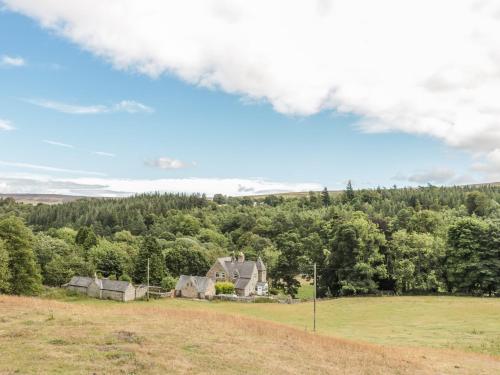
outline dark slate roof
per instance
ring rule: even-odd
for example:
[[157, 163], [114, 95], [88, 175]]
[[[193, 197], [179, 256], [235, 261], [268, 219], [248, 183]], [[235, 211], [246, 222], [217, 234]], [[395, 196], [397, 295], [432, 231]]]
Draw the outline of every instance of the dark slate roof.
[[250, 279], [248, 278], [238, 278], [235, 284], [235, 289], [245, 289], [245, 288], [248, 284], [250, 281]]
[[238, 271], [239, 277], [242, 278], [251, 278], [252, 275], [254, 271], [254, 268], [256, 268], [256, 262], [252, 261], [237, 262], [237, 261], [231, 262], [233, 261], [225, 261], [224, 263], [224, 267], [227, 271], [229, 276], [233, 276], [235, 270]]
[[69, 286], [82, 287], [88, 288], [87, 287], [92, 283], [93, 279], [94, 278], [88, 277], [78, 276], [73, 276], [67, 285]]
[[101, 281], [102, 289], [109, 290], [107, 291], [125, 292], [128, 287], [131, 283], [127, 281], [120, 281], [114, 280], [102, 279]]
[[266, 269], [266, 267], [261, 258], [259, 257], [257, 260], [256, 265], [258, 270], [261, 271], [265, 271]]
[[175, 287], [175, 290], [180, 290], [185, 287], [186, 283], [187, 284], [190, 280], [196, 288], [197, 292], [200, 293], [205, 293], [212, 280], [210, 278], [206, 277], [199, 276], [181, 275]]

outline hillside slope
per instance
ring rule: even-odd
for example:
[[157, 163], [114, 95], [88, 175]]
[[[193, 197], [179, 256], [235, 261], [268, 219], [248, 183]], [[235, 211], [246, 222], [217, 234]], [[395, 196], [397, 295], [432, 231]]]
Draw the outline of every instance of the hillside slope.
[[0, 296], [0, 374], [22, 373], [27, 374], [59, 373], [63, 374], [84, 373], [107, 374], [124, 373], [171, 374], [382, 374], [500, 374], [500, 360], [487, 356], [429, 349], [393, 349], [313, 334], [279, 324], [215, 312], [149, 306], [144, 303], [123, 304], [117, 303], [71, 303], [22, 297]]

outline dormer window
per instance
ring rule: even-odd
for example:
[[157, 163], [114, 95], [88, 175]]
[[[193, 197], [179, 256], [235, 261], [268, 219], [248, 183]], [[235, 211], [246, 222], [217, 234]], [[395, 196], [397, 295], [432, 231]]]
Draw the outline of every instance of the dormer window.
[[233, 274], [233, 278], [235, 279], [239, 278], [239, 273], [236, 269]]

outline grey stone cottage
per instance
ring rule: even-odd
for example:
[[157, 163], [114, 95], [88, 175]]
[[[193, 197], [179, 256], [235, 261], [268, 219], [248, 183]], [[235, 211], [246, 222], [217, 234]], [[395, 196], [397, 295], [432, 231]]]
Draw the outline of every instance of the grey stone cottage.
[[67, 289], [78, 293], [85, 294], [91, 297], [102, 299], [109, 299], [124, 302], [137, 299], [142, 298], [146, 295], [147, 288], [144, 286], [138, 286], [136, 287], [131, 283], [127, 281], [120, 281], [105, 279], [87, 277], [79, 276], [74, 276], [68, 283], [63, 286]]
[[213, 280], [207, 277], [195, 276], [181, 275], [175, 287], [175, 296], [178, 297], [194, 298], [205, 299], [209, 299], [215, 295], [215, 284]]
[[260, 257], [255, 261], [251, 261], [245, 260], [244, 254], [240, 252], [237, 259], [234, 257], [226, 257], [218, 258], [214, 264], [207, 273], [207, 277], [211, 279], [215, 282], [221, 281], [232, 282], [235, 286], [235, 291], [238, 296], [264, 295], [268, 295], [268, 285], [265, 265]]

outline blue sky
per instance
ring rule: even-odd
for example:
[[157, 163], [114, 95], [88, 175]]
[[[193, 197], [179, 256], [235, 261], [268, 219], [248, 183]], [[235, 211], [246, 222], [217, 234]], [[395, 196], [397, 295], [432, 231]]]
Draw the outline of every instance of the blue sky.
[[431, 133], [405, 131], [400, 129], [368, 130], [359, 125], [366, 117], [361, 112], [328, 108], [308, 113], [287, 113], [266, 97], [256, 99], [241, 89], [226, 89], [219, 84], [210, 87], [186, 81], [183, 76], [167, 70], [157, 74], [143, 74], [140, 70], [117, 67], [112, 58], [94, 51], [50, 28], [42, 28], [37, 20], [5, 9], [0, 15], [0, 118], [4, 126], [0, 130], [0, 192], [58, 193], [100, 195], [113, 195], [152, 190], [238, 194], [317, 189], [326, 186], [332, 190], [342, 189], [349, 178], [358, 187], [446, 184], [473, 182], [482, 177], [469, 168], [477, 156], [471, 149], [455, 146]]

